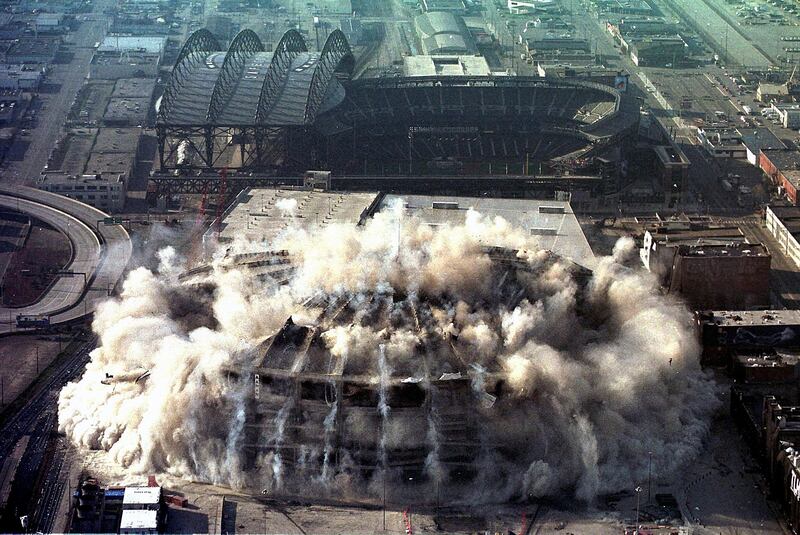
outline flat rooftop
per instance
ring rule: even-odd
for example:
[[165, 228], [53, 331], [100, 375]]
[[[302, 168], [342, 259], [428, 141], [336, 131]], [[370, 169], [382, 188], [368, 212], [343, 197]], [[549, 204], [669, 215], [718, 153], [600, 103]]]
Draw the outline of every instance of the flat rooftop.
[[141, 134], [141, 128], [98, 128], [97, 135], [92, 151], [96, 153], [127, 153], [131, 154], [136, 152]]
[[120, 530], [155, 530], [158, 526], [157, 519], [158, 511], [154, 510], [123, 510], [121, 515]]
[[468, 210], [472, 209], [484, 216], [493, 217], [501, 217], [516, 227], [521, 229], [530, 237], [531, 245], [546, 249], [590, 269], [594, 267], [595, 258], [581, 227], [569, 203], [561, 201], [520, 199], [505, 199], [474, 197], [457, 197], [414, 195], [386, 195], [381, 204], [381, 208], [400, 202], [404, 203], [407, 213], [432, 225], [456, 225], [463, 224]]
[[54, 39], [44, 38], [24, 38], [15, 40], [6, 53], [8, 58], [13, 58], [25, 56], [39, 56], [43, 59], [52, 58], [58, 49], [59, 45], [58, 41]]
[[761, 151], [779, 170], [784, 171], [791, 169], [800, 169], [800, 151], [792, 150], [773, 150], [765, 149]]
[[680, 148], [669, 145], [661, 145], [654, 147], [657, 156], [665, 165], [689, 165], [690, 163], [689, 159], [688, 159]]
[[119, 98], [145, 98], [150, 99], [154, 91], [156, 80], [147, 78], [125, 78], [117, 80], [114, 86], [112, 97]]
[[148, 37], [126, 36], [106, 36], [97, 50], [102, 53], [107, 52], [115, 53], [132, 51], [145, 52], [153, 54], [161, 54], [165, 47], [167, 39], [166, 37]]
[[720, 244], [704, 244], [697, 246], [684, 245], [680, 250], [681, 256], [694, 257], [766, 257], [771, 255], [763, 244], [738, 243]]
[[741, 137], [744, 144], [752, 153], [758, 155], [760, 150], [785, 150], [786, 146], [769, 128], [756, 128], [754, 129], [740, 129]]
[[105, 112], [103, 116], [103, 121], [107, 123], [122, 124], [133, 126], [143, 125], [146, 121], [149, 112], [150, 98], [132, 98], [128, 97], [120, 98], [112, 97], [109, 101]]
[[101, 174], [121, 175], [130, 173], [132, 169], [134, 156], [132, 153], [104, 153], [92, 152], [86, 165], [86, 169], [85, 173], [90, 175]]
[[229, 242], [242, 238], [252, 241], [272, 241], [292, 225], [306, 229], [337, 223], [357, 225], [365, 212], [375, 201], [378, 193], [333, 192], [299, 189], [259, 188], [246, 190], [239, 194], [223, 220], [219, 234], [219, 242]]
[[132, 52], [124, 55], [117, 53], [96, 53], [92, 59], [92, 64], [97, 65], [112, 65], [116, 64], [135, 65], [149, 65], [158, 64], [161, 57], [157, 54], [142, 52]]
[[90, 152], [96, 136], [97, 130], [86, 128], [72, 131], [61, 138], [59, 149], [53, 152], [54, 159], [50, 163], [48, 168], [52, 171], [61, 171], [69, 175], [79, 175], [83, 173]]
[[771, 310], [765, 311], [710, 311], [701, 315], [700, 319], [705, 323], [712, 323], [718, 326], [728, 327], [769, 325], [774, 326], [779, 325], [796, 326], [800, 326], [800, 310]]
[[155, 505], [159, 504], [161, 493], [161, 487], [157, 486], [139, 487], [131, 487], [125, 487], [125, 490], [123, 500], [123, 506], [128, 505]]

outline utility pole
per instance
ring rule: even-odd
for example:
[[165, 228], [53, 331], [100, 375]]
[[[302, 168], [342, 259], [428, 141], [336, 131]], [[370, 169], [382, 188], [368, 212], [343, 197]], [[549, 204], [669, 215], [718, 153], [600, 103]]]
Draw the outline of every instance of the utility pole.
[[383, 530], [385, 533], [386, 529], [386, 472], [384, 469], [383, 474]]
[[636, 486], [635, 490], [637, 498], [636, 507], [636, 522], [634, 534], [639, 535], [639, 514], [640, 496], [641, 490], [642, 490], [640, 486]]
[[649, 455], [648, 472], [648, 505], [651, 501], [651, 476], [652, 470], [651, 472], [652, 464], [652, 458], [653, 452], [649, 450], [648, 455]]

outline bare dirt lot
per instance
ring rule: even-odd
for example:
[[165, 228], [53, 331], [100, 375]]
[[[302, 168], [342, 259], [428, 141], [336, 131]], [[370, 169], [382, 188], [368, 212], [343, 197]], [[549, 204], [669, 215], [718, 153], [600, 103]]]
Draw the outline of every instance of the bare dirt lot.
[[[51, 336], [20, 335], [0, 338], [0, 375], [3, 385], [3, 407], [13, 401], [37, 377], [37, 349], [38, 351], [38, 371], [40, 372], [48, 366], [58, 354], [60, 345], [57, 339]], [[64, 340], [61, 346], [66, 347], [68, 341]]]
[[40, 222], [34, 222], [29, 235], [23, 247], [14, 252], [11, 258], [3, 280], [3, 304], [12, 307], [25, 306], [36, 302], [51, 285], [55, 277], [52, 272], [61, 269], [69, 263], [72, 253], [71, 246], [67, 238], [60, 232]]

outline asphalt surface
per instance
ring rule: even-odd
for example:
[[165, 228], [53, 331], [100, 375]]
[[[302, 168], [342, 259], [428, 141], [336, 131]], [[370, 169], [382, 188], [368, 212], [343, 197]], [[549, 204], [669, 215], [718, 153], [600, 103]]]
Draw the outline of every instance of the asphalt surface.
[[[49, 315], [52, 324], [76, 320], [92, 312], [109, 294], [111, 289], [122, 279], [132, 253], [131, 240], [125, 228], [119, 225], [105, 225], [101, 222], [108, 215], [97, 209], [66, 197], [23, 186], [12, 187], [0, 184], [0, 205], [20, 210], [43, 219], [67, 234], [73, 246], [74, 258], [68, 269], [73, 271], [74, 275], [61, 277], [40, 301], [23, 309], [0, 309], [0, 332], [15, 330], [15, 318], [17, 314], [36, 314]], [[84, 287], [84, 272], [88, 289]]]
[[35, 115], [24, 127], [30, 129], [30, 135], [25, 137], [17, 136], [2, 166], [3, 184], [29, 184], [38, 178], [47, 162], [50, 153], [63, 131], [63, 126], [69, 110], [78, 92], [88, 75], [90, 62], [94, 51], [93, 44], [103, 39], [108, 25], [108, 18], [102, 11], [115, 3], [108, 0], [95, 0], [94, 5], [94, 13], [87, 16], [91, 19], [82, 23], [80, 29], [66, 36], [66, 43], [60, 47], [59, 57], [64, 58], [64, 62], [52, 64], [45, 81], [32, 105]]
[[29, 398], [23, 406], [11, 414], [7, 414], [0, 424], [0, 459], [5, 459], [10, 455], [16, 443], [25, 435], [30, 435], [29, 445], [21, 459], [5, 511], [0, 511], [0, 532], [20, 531], [18, 517], [27, 514], [31, 520], [29, 531], [49, 532], [53, 530], [59, 502], [66, 483], [67, 470], [63, 470], [65, 449], [57, 444], [59, 440], [55, 434], [57, 418], [57, 396], [63, 386], [80, 375], [89, 359], [89, 353], [96, 345], [96, 336], [80, 345], [74, 353], [55, 362], [28, 394]]
[[[99, 240], [92, 229], [78, 219], [64, 212], [38, 202], [0, 194], [0, 207], [20, 211], [47, 223], [69, 237], [72, 250], [72, 259], [65, 270], [81, 273], [94, 274], [100, 262], [101, 249]], [[83, 277], [79, 275], [70, 277], [60, 276], [41, 299], [33, 305], [17, 308], [0, 307], [0, 317], [11, 323], [17, 314], [27, 315], [54, 314], [72, 307], [81, 299], [84, 283]]]

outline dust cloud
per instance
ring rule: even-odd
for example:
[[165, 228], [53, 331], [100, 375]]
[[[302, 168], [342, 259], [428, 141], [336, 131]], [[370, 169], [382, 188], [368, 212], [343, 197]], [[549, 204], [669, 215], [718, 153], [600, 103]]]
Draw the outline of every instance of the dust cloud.
[[[412, 438], [428, 450], [425, 468], [438, 482], [445, 470], [435, 414], [415, 421], [394, 410], [385, 394], [392, 374], [419, 378], [425, 389], [442, 374], [468, 373], [476, 401], [479, 450], [475, 463], [476, 493], [467, 499], [477, 502], [567, 494], [590, 503], [599, 494], [628, 489], [646, 477], [650, 459], [654, 474], [673, 474], [698, 453], [719, 400], [715, 385], [698, 366], [698, 348], [685, 307], [658, 294], [651, 277], [629, 266], [634, 242], [625, 239], [584, 278], [572, 263], [532, 246], [524, 232], [500, 218], [487, 218], [469, 210], [462, 225], [433, 228], [407, 215], [399, 207], [379, 213], [362, 227], [332, 225], [309, 232], [292, 226], [274, 243], [236, 243], [217, 252], [204, 285], [189, 285], [179, 279], [185, 262], [169, 248], [159, 252], [159, 268], [131, 270], [120, 296], [101, 305], [92, 325], [100, 340], [81, 379], [64, 387], [59, 398], [59, 429], [80, 447], [106, 450], [109, 458], [132, 473], [162, 473], [227, 485], [278, 491], [316, 487], [368, 491], [376, 487], [343, 450], [333, 464], [330, 429], [342, 408], [333, 403], [316, 451], [306, 451], [309, 469], [292, 475], [278, 454], [263, 456], [255, 466], [245, 467], [246, 418], [257, 348], [292, 316], [296, 322], [315, 320], [307, 301], [329, 302], [347, 295], [354, 314], [347, 324], [325, 325], [321, 338], [331, 356], [346, 360], [348, 368], [373, 374], [380, 398], [374, 411], [382, 422], [375, 474], [386, 468], [386, 452]], [[230, 265], [234, 253], [285, 249], [297, 270], [287, 285], [276, 285]], [[260, 443], [281, 446], [291, 404], [287, 402]], [[510, 248], [512, 262], [525, 268], [514, 274], [496, 263], [489, 245]], [[357, 434], [358, 414], [349, 415], [349, 427]], [[377, 310], [389, 310], [389, 321], [377, 321]], [[464, 365], [452, 365], [455, 353]]]

